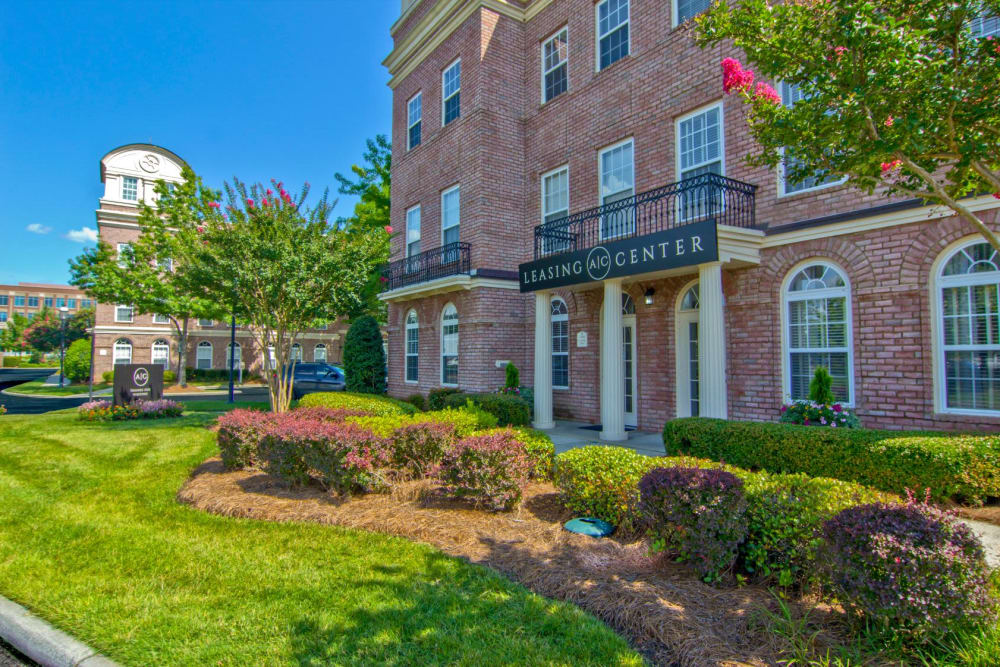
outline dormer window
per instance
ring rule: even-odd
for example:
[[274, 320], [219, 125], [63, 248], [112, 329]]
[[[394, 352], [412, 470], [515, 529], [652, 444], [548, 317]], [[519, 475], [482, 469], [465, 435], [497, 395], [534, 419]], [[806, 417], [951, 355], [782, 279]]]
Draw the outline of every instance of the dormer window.
[[122, 182], [122, 199], [128, 201], [137, 201], [138, 197], [138, 179], [135, 177], [123, 177]]

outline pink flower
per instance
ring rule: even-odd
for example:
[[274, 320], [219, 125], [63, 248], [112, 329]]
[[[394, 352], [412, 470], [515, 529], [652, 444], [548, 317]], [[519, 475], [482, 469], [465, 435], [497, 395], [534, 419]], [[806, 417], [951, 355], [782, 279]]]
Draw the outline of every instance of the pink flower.
[[268, 201], [265, 197], [261, 202], [262, 206], [266, 207], [269, 206], [269, 199]]
[[254, 200], [249, 198], [246, 200], [246, 204], [248, 208], [253, 208], [254, 204]]
[[827, 423], [826, 418], [821, 416], [820, 419], [820, 423], [824, 425], [828, 424]]
[[266, 195], [270, 196], [273, 195], [273, 191], [271, 189], [267, 189], [266, 191]]
[[380, 276], [380, 281], [384, 283], [389, 281], [388, 280], [386, 277], [382, 276], [381, 278]]
[[220, 204], [217, 202], [212, 201], [214, 202], [209, 202], [208, 205], [211, 208], [216, 209], [220, 208]]
[[392, 234], [393, 232], [393, 228], [391, 225], [387, 225], [386, 227], [385, 225], [385, 230], [388, 234]]
[[775, 89], [766, 83], [761, 82], [756, 85], [754, 93], [755, 100], [764, 101], [774, 104], [781, 104], [781, 98]]
[[883, 174], [885, 174], [900, 167], [902, 161], [898, 159], [890, 162], [885, 162], [881, 163], [881, 170]]
[[837, 426], [836, 422], [832, 422], [831, 421], [830, 426], [836, 428]]
[[203, 226], [198, 226], [197, 229], [198, 233], [202, 233], [205, 231], [205, 227]]
[[738, 60], [731, 58], [724, 58], [721, 63], [723, 71], [723, 89], [725, 93], [738, 92], [743, 92], [749, 89], [753, 82], [754, 78], [754, 73], [749, 70], [744, 70], [741, 64]]
[[884, 122], [885, 127], [892, 127], [894, 123], [894, 119], [892, 115], [889, 115]]
[[837, 403], [836, 403], [832, 406], [832, 410], [837, 413], [841, 412], [843, 408], [842, 408], [841, 404]]
[[1000, 199], [1000, 192], [996, 192], [995, 194], [994, 192], [992, 196], [995, 198]]
[[847, 48], [843, 46], [836, 46], [833, 50], [839, 58], [841, 56], [847, 51]]

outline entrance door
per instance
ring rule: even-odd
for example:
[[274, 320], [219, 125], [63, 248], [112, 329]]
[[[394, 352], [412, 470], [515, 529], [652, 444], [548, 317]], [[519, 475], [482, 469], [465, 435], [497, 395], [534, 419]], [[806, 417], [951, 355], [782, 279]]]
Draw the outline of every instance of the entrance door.
[[676, 315], [676, 332], [677, 338], [676, 361], [677, 384], [676, 391], [678, 417], [699, 416], [700, 412], [699, 394], [700, 384], [699, 351], [699, 298], [698, 285], [696, 284], [685, 293], [679, 305]]
[[623, 294], [623, 333], [622, 337], [623, 343], [624, 401], [624, 418], [626, 426], [637, 427], [637, 421], [636, 344], [636, 327], [635, 306], [628, 294]]

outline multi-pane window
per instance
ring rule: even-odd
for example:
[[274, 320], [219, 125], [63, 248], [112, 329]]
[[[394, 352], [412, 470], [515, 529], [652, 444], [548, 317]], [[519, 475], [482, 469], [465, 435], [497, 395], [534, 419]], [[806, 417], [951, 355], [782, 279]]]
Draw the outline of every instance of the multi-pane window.
[[[456, 186], [443, 192], [441, 198], [441, 214], [442, 244], [446, 246], [460, 241], [459, 227], [460, 223], [460, 187]], [[459, 256], [457, 248], [447, 251], [447, 255], [442, 261], [446, 263], [458, 260]]]
[[[569, 190], [568, 185], [569, 171], [568, 166], [564, 166], [542, 175], [541, 182], [542, 223], [546, 224], [567, 218], [569, 211]], [[547, 253], [562, 252], [568, 251], [570, 246], [568, 229], [560, 224], [545, 228], [550, 233], [543, 238], [543, 251]]]
[[57, 297], [55, 300], [55, 304], [56, 308], [61, 308], [65, 306], [66, 304], [66, 299], [61, 297]]
[[138, 199], [138, 179], [135, 177], [123, 177], [122, 182], [122, 200], [135, 201]]
[[[687, 361], [688, 365], [687, 372], [689, 412], [690, 416], [696, 417], [700, 415], [700, 370], [699, 347], [699, 320], [693, 317], [685, 318], [684, 324], [687, 328]], [[697, 313], [700, 307], [700, 297], [699, 284], [690, 287], [682, 299], [679, 309], [682, 313]]]
[[327, 350], [325, 344], [317, 344], [314, 348], [314, 362], [325, 363], [327, 360]]
[[[603, 150], [599, 156], [601, 206], [609, 207], [601, 217], [601, 238], [606, 239], [633, 233], [635, 222], [634, 207], [631, 203], [634, 191], [633, 140], [629, 140]], [[624, 203], [616, 205], [619, 201]]]
[[153, 314], [152, 320], [154, 324], [169, 324], [170, 321], [167, 315], [159, 314]]
[[129, 305], [117, 305], [115, 309], [115, 322], [124, 323], [131, 323], [133, 320], [133, 308]]
[[598, 70], [606, 68], [629, 54], [629, 0], [604, 0], [597, 5]]
[[8, 295], [0, 295], [0, 306], [7, 306], [9, 303], [9, 299]]
[[552, 353], [552, 384], [554, 388], [569, 388], [569, 341], [568, 310], [565, 302], [561, 299], [556, 298], [551, 301]]
[[[781, 172], [779, 176], [779, 182], [781, 186], [781, 194], [791, 194], [820, 188], [841, 183], [843, 179], [818, 171], [811, 176], [796, 180], [791, 179], [789, 172], [795, 167], [802, 164], [801, 160], [790, 154], [789, 149], [785, 147]], [[805, 97], [800, 85], [784, 82], [780, 85], [783, 104], [787, 107], [791, 107]]]
[[406, 211], [406, 253], [407, 257], [411, 257], [420, 253], [421, 249], [421, 209], [419, 205]]
[[45, 297], [43, 302], [45, 307], [49, 308], [53, 307], [53, 298], [51, 297]]
[[214, 325], [214, 321], [211, 319], [198, 318], [198, 325], [202, 327], [210, 327]]
[[67, 307], [70, 309], [75, 309], [76, 307], [76, 299], [72, 298], [68, 298], [67, 301]]
[[113, 365], [128, 364], [132, 363], [132, 343], [127, 339], [118, 339], [113, 345], [112, 355], [113, 359]]
[[15, 296], [14, 299], [14, 306], [18, 307], [24, 307], [25, 303], [25, 296]]
[[675, 4], [676, 10], [674, 20], [675, 26], [680, 24], [707, 10], [711, 4], [712, 0], [675, 0]]
[[405, 324], [405, 382], [414, 383], [418, 381], [419, 339], [419, 326], [416, 312], [411, 310], [407, 316]]
[[302, 347], [298, 342], [292, 345], [290, 352], [290, 360], [294, 362], [301, 362], [303, 357], [302, 352]]
[[127, 243], [117, 243], [117, 255], [119, 267], [123, 268], [127, 267], [131, 257], [132, 249], [131, 244]]
[[407, 105], [407, 126], [408, 130], [407, 134], [408, 150], [416, 147], [421, 143], [422, 111], [422, 93], [418, 92], [414, 97], [410, 99]]
[[169, 369], [169, 342], [163, 339], [157, 339], [153, 344], [151, 350], [151, 362], [154, 364], [159, 364], [165, 369]]
[[939, 282], [941, 303], [944, 364], [943, 404], [946, 409], [1000, 411], [1000, 255], [986, 242], [977, 242], [959, 249], [944, 265]]
[[27, 299], [27, 306], [33, 308], [37, 308], [39, 304], [39, 297], [29, 296]]
[[211, 342], [203, 341], [198, 344], [196, 351], [196, 368], [204, 370], [212, 368], [213, 358], [213, 347]]
[[442, 72], [442, 112], [443, 126], [460, 117], [460, 81], [461, 61], [457, 60]]
[[[677, 120], [677, 127], [679, 151], [678, 156], [680, 177], [682, 181], [694, 179], [705, 174], [723, 174], [723, 144], [722, 105], [716, 105]], [[716, 186], [705, 179], [700, 179], [687, 184], [681, 194], [679, 215], [682, 220], [703, 217], [721, 211], [722, 203], [721, 194]]]
[[237, 369], [241, 367], [241, 343], [236, 343], [234, 348], [232, 342], [226, 346], [226, 369], [232, 368]]
[[789, 392], [792, 400], [808, 400], [810, 383], [817, 367], [824, 366], [832, 376], [832, 390], [837, 401], [852, 403], [852, 365], [850, 343], [850, 319], [849, 286], [845, 277], [837, 268], [825, 263], [814, 263], [796, 272], [789, 284], [785, 296], [787, 319], [787, 367]]
[[970, 25], [973, 35], [980, 38], [993, 37], [1000, 37], [1000, 17], [985, 10], [970, 21]]
[[454, 305], [448, 304], [443, 311], [442, 316], [441, 341], [441, 385], [458, 385], [458, 375], [459, 359], [458, 355], [459, 333], [459, 318], [457, 310]]
[[542, 44], [542, 102], [546, 102], [567, 91], [568, 87], [568, 28], [564, 27]]
[[88, 299], [82, 299], [81, 303], [81, 307], [86, 309], [92, 307], [94, 303], [92, 300]]
[[8, 320], [8, 313], [5, 311], [0, 311], [0, 323], [7, 322]]

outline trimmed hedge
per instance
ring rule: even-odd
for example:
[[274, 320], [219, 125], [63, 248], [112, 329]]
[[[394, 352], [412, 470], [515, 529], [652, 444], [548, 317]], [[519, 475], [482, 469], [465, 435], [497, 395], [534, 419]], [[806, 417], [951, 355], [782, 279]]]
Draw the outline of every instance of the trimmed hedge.
[[489, 415], [485, 415], [486, 421], [481, 414], [463, 409], [447, 409], [410, 415], [364, 416], [350, 416], [346, 420], [362, 425], [380, 435], [387, 437], [397, 429], [407, 425], [421, 423], [440, 423], [452, 425], [458, 437], [466, 437], [481, 429], [488, 428], [496, 425], [489, 420]]
[[448, 396], [463, 393], [457, 388], [439, 388], [428, 391], [427, 399], [427, 408], [430, 410], [438, 410], [446, 408], [445, 401]]
[[540, 480], [551, 480], [552, 476], [555, 457], [555, 448], [551, 439], [546, 433], [532, 428], [522, 427], [506, 427], [502, 428], [480, 431], [476, 435], [501, 432], [512, 433], [515, 439], [523, 443], [533, 466], [530, 478]]
[[950, 499], [975, 504], [1000, 495], [1000, 436], [823, 428], [775, 423], [738, 422], [704, 418], [684, 418], [670, 421], [664, 427], [663, 438], [667, 454], [685, 454], [778, 473], [803, 473], [816, 477], [828, 477], [858, 483], [900, 495], [907, 489], [921, 492], [926, 488], [937, 500]]
[[513, 394], [494, 394], [490, 393], [474, 394], [457, 393], [448, 395], [443, 398], [443, 402], [446, 407], [463, 407], [469, 399], [478, 407], [495, 416], [499, 426], [528, 426], [531, 421], [531, 406], [522, 398]]
[[417, 412], [416, 407], [408, 403], [384, 396], [376, 396], [368, 394], [359, 394], [348, 392], [318, 392], [305, 395], [297, 404], [302, 407], [319, 407], [340, 408], [363, 411], [376, 416], [386, 416], [411, 415]]

